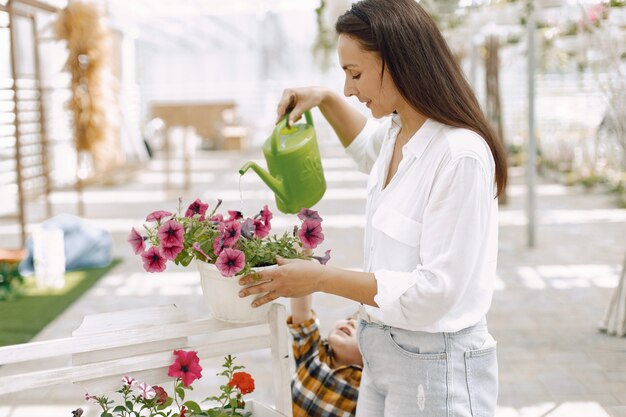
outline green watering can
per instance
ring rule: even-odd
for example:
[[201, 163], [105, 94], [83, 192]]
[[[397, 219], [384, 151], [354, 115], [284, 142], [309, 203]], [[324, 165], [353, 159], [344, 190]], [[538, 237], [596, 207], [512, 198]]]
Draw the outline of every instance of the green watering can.
[[302, 123], [287, 126], [288, 114], [276, 125], [272, 134], [265, 142], [263, 146], [263, 152], [269, 169], [269, 173], [253, 162], [246, 162], [239, 171], [242, 176], [248, 169], [252, 169], [270, 188], [274, 192], [277, 206], [281, 212], [290, 214], [297, 213], [303, 208], [310, 208], [320, 201], [326, 190], [326, 182], [324, 177], [318, 145], [311, 115], [309, 111], [305, 111], [306, 124]]

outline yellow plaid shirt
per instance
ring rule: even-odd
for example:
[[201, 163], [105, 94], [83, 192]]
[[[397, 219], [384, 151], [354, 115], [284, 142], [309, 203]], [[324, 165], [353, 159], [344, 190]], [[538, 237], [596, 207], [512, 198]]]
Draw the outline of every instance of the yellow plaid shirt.
[[327, 341], [320, 337], [319, 322], [314, 312], [312, 319], [293, 325], [291, 316], [286, 320], [293, 338], [293, 350], [296, 363], [296, 374], [292, 382], [293, 417], [349, 417], [355, 415], [358, 392], [362, 370], [361, 366], [353, 365], [335, 367], [334, 357]]

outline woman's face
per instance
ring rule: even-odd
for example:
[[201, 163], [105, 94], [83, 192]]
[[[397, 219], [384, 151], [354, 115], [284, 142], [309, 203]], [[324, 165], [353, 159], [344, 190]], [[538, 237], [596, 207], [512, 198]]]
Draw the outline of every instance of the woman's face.
[[378, 53], [363, 50], [356, 39], [342, 33], [338, 39], [338, 48], [339, 62], [345, 73], [344, 94], [349, 97], [354, 95], [369, 108], [375, 118], [379, 118], [390, 114], [398, 109], [402, 102], [402, 98], [394, 83], [388, 70], [385, 71], [381, 80], [382, 66], [382, 61]]

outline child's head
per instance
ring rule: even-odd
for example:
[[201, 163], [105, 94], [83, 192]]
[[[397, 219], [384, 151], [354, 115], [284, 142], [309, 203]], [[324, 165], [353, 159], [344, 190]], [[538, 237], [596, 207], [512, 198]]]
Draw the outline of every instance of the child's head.
[[339, 365], [363, 365], [362, 356], [358, 347], [357, 338], [357, 320], [351, 318], [337, 321], [329, 333], [328, 338], [328, 342], [334, 354], [336, 360]]

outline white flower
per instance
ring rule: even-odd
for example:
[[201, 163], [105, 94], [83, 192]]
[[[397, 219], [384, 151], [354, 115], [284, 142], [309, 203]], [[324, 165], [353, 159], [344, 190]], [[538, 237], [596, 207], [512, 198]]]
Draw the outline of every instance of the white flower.
[[138, 391], [140, 396], [148, 400], [153, 398], [157, 395], [156, 394], [155, 390], [149, 385], [144, 382], [138, 385], [137, 388]]
[[131, 387], [137, 383], [137, 382], [133, 377], [129, 376], [124, 376], [122, 379], [123, 384], [127, 386]]

